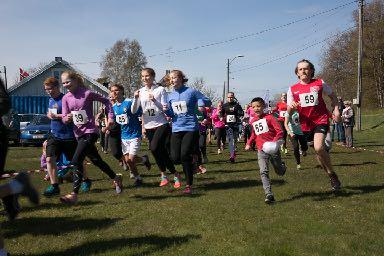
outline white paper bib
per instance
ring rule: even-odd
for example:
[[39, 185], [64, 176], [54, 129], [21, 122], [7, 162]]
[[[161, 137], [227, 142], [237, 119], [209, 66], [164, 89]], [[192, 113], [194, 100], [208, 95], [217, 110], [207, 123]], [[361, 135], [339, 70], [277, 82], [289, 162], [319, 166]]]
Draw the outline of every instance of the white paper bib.
[[261, 119], [257, 121], [252, 124], [256, 135], [258, 135], [268, 132], [269, 130], [266, 119]]
[[301, 107], [307, 107], [314, 106], [318, 105], [318, 92], [309, 92], [311, 93], [307, 93], [299, 94], [300, 101]]
[[76, 111], [71, 111], [71, 112], [73, 116], [73, 123], [77, 126], [86, 124], [88, 121], [88, 117], [85, 110], [80, 110]]
[[187, 108], [186, 101], [178, 101], [176, 102], [172, 102], [172, 108], [174, 113], [177, 114], [183, 114], [187, 113]]

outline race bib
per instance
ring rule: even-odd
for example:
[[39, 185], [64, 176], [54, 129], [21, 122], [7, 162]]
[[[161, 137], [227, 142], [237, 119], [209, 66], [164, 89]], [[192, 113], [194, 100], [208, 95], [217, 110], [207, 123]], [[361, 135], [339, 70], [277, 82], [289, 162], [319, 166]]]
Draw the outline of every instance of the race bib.
[[227, 115], [226, 118], [227, 123], [232, 123], [236, 122], [236, 120], [235, 115]]
[[152, 117], [153, 117], [157, 116], [158, 112], [156, 108], [146, 108], [144, 112], [145, 116]]
[[297, 117], [293, 118], [293, 122], [295, 125], [299, 125], [300, 123], [299, 119], [300, 118]]
[[122, 114], [120, 115], [116, 115], [116, 122], [121, 125], [125, 125], [128, 124], [128, 118], [127, 114]]
[[301, 107], [307, 107], [314, 106], [318, 105], [318, 92], [309, 92], [311, 93], [307, 93], [299, 94], [300, 101]]
[[85, 110], [81, 110], [77, 111], [71, 111], [71, 112], [73, 116], [73, 123], [77, 126], [86, 124], [88, 121], [88, 117]]
[[179, 101], [177, 102], [172, 102], [172, 108], [174, 113], [177, 114], [183, 114], [187, 113], [187, 108], [186, 101]]
[[55, 108], [50, 108], [48, 109], [51, 114], [57, 115], [57, 109]]
[[268, 132], [269, 130], [266, 119], [261, 119], [257, 121], [252, 124], [256, 135], [258, 135]]
[[287, 111], [280, 111], [279, 114], [280, 117], [285, 117]]

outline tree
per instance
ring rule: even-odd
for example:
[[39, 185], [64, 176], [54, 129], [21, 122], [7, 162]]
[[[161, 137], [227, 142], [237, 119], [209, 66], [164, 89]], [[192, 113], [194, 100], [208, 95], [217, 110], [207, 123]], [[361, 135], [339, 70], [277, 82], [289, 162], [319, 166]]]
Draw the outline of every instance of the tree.
[[146, 58], [144, 54], [138, 41], [134, 40], [131, 41], [127, 38], [122, 40], [118, 40], [111, 48], [106, 50], [106, 54], [102, 57], [101, 66], [102, 70], [101, 75], [103, 77], [108, 77], [110, 83], [117, 83], [123, 85], [125, 89], [125, 93], [127, 97], [131, 97], [134, 91], [141, 87], [141, 71], [147, 63]]
[[203, 77], [196, 77], [198, 78], [194, 78], [193, 82], [191, 83], [190, 84], [191, 87], [201, 92], [207, 97], [211, 100], [211, 102], [215, 104], [216, 103], [220, 100], [220, 98], [216, 93], [215, 91], [205, 85], [205, 81], [204, 81]]

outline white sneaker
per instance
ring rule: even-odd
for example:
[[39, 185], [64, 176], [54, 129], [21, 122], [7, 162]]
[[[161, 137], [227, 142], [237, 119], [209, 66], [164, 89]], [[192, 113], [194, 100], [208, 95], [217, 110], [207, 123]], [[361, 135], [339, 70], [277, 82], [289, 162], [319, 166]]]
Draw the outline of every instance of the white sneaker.
[[116, 176], [113, 182], [115, 187], [116, 193], [119, 194], [122, 192], [123, 185], [122, 184], [122, 178], [123, 180], [122, 174], [116, 174]]
[[297, 166], [297, 170], [300, 171], [301, 169], [301, 165], [299, 163]]
[[219, 149], [217, 151], [218, 154], [221, 154], [223, 152], [221, 151], [223, 150]]

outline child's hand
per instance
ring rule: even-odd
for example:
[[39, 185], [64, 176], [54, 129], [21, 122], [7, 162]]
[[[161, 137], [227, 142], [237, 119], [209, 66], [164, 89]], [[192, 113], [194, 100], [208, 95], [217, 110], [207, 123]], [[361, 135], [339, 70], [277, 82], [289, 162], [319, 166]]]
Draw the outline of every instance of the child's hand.
[[250, 149], [250, 145], [246, 145], [245, 148], [246, 151], [249, 151]]

